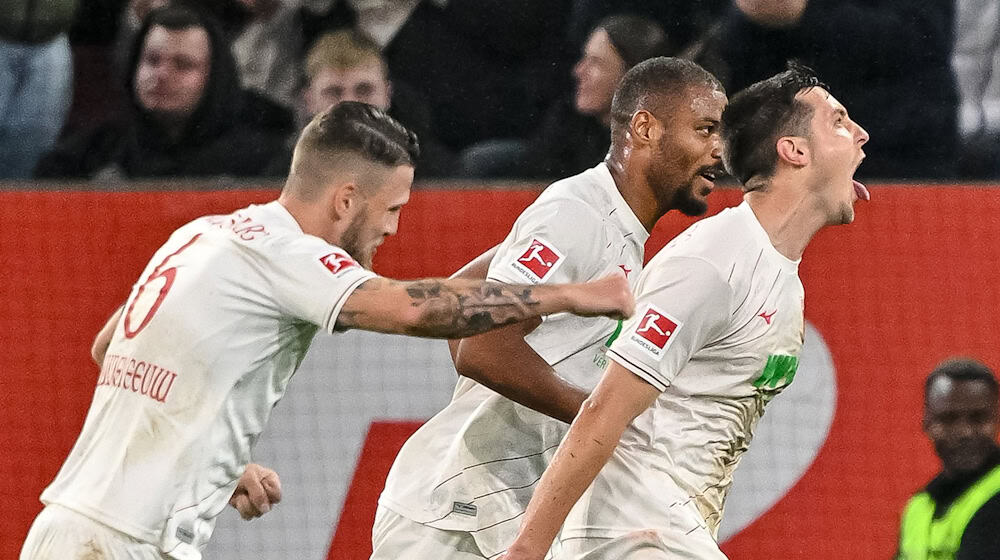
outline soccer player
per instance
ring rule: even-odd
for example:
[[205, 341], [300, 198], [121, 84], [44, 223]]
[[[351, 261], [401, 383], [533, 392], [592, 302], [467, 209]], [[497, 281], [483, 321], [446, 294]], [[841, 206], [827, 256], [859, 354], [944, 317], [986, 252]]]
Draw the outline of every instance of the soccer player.
[[342, 103], [314, 119], [299, 140], [288, 179], [277, 201], [195, 220], [174, 232], [143, 271], [114, 325], [91, 406], [81, 434], [54, 482], [41, 495], [46, 507], [35, 520], [21, 553], [22, 560], [69, 558], [198, 559], [213, 530], [215, 518], [231, 498], [252, 447], [316, 333], [358, 329], [436, 337], [462, 337], [544, 313], [568, 311], [587, 314], [629, 315], [633, 300], [622, 275], [582, 286], [511, 286], [480, 281], [433, 279], [403, 283], [379, 277], [369, 271], [375, 249], [396, 230], [400, 210], [408, 200], [417, 151], [416, 136], [377, 109], [362, 103]]
[[[519, 520], [548, 461], [607, 362], [604, 352], [620, 326], [616, 321], [557, 315], [540, 322], [523, 322], [488, 335], [461, 340], [455, 353], [457, 369], [462, 375], [450, 404], [419, 429], [402, 448], [385, 483], [373, 530], [373, 560], [459, 559], [491, 557], [505, 550], [515, 536]], [[634, 282], [643, 264], [644, 245], [657, 219], [673, 208], [694, 216], [703, 213], [717, 174], [721, 172], [721, 142], [718, 129], [726, 98], [719, 81], [696, 64], [679, 59], [656, 58], [640, 63], [625, 74], [612, 102], [611, 148], [605, 161], [578, 175], [553, 183], [518, 219], [490, 263], [487, 277], [496, 281], [544, 283], [587, 280], [618, 271]]]
[[532, 498], [517, 537], [504, 559], [509, 560], [542, 560], [559, 534], [552, 553], [557, 560], [581, 559], [725, 559], [716, 542], [724, 501], [735, 469], [768, 402], [793, 380], [804, 336], [803, 289], [796, 269], [811, 237], [825, 226], [852, 222], [855, 200], [869, 198], [867, 189], [852, 178], [863, 157], [867, 134], [808, 69], [792, 65], [788, 70], [734, 95], [723, 116], [724, 160], [746, 190], [743, 204], [697, 223], [669, 243], [646, 267], [637, 285], [637, 313], [610, 347], [608, 368], [573, 423]]

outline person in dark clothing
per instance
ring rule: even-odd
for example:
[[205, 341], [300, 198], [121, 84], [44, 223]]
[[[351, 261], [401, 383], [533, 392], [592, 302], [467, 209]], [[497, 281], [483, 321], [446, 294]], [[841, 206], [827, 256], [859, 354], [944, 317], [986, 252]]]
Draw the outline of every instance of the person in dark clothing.
[[[701, 61], [733, 92], [782, 69], [788, 59], [797, 59], [828, 78], [830, 86], [844, 104], [851, 107], [858, 120], [868, 125], [872, 140], [865, 150], [871, 157], [860, 170], [860, 176], [887, 178], [944, 178], [952, 175], [957, 138], [957, 86], [949, 63], [953, 45], [954, 0], [736, 0], [717, 30], [709, 48], [714, 54]], [[713, 65], [712, 58], [720, 59], [723, 66]]]
[[897, 560], [976, 560], [1000, 558], [1000, 472], [1000, 446], [997, 442], [1000, 419], [998, 411], [998, 383], [992, 371], [980, 362], [964, 359], [945, 361], [931, 373], [926, 382], [923, 429], [932, 442], [943, 467], [942, 472], [910, 500], [903, 514]]
[[668, 54], [672, 51], [667, 36], [657, 24], [645, 18], [631, 15], [615, 15], [604, 19], [593, 30], [573, 71], [576, 84], [574, 93], [557, 101], [545, 115], [539, 128], [526, 140], [490, 140], [470, 147], [462, 155], [462, 175], [470, 177], [512, 177], [551, 178], [573, 175], [593, 166], [604, 158], [610, 145], [610, 111], [613, 94], [622, 77], [631, 67], [649, 58]]
[[123, 116], [68, 138], [43, 158], [36, 169], [36, 177], [89, 179], [110, 181], [128, 178], [201, 177], [215, 176], [248, 177], [260, 175], [267, 163], [283, 145], [284, 135], [247, 117], [244, 92], [240, 88], [229, 46], [212, 20], [196, 11], [175, 5], [150, 11], [136, 36], [130, 53], [126, 83], [131, 104]]

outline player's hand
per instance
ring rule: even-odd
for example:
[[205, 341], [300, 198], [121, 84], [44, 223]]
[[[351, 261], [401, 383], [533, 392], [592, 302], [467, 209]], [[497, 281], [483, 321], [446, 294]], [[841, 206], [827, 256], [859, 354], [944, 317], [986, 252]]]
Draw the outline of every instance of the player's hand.
[[635, 301], [625, 275], [619, 272], [608, 276], [599, 280], [579, 285], [579, 291], [573, 293], [577, 299], [573, 312], [578, 315], [585, 316], [606, 316], [618, 319], [626, 319], [635, 313]]
[[280, 479], [275, 471], [259, 465], [250, 463], [240, 478], [236, 488], [229, 502], [240, 514], [244, 520], [251, 520], [269, 512], [273, 506], [281, 501], [281, 486]]

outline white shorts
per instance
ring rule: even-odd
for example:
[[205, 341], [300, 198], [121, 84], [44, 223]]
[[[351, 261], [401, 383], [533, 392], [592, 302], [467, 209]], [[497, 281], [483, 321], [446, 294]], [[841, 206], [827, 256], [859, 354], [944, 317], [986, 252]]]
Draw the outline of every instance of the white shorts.
[[20, 560], [161, 560], [168, 559], [160, 553], [157, 547], [149, 543], [140, 541], [66, 508], [53, 504], [44, 508], [34, 520], [21, 551]]
[[377, 509], [372, 534], [373, 553], [370, 560], [481, 560], [486, 558], [479, 549], [472, 535], [467, 532], [442, 530], [413, 521], [379, 505]]
[[728, 560], [707, 531], [696, 532], [684, 535], [678, 533], [670, 535], [663, 531], [650, 529], [631, 532], [617, 537], [582, 537], [563, 539], [553, 547], [553, 560]]

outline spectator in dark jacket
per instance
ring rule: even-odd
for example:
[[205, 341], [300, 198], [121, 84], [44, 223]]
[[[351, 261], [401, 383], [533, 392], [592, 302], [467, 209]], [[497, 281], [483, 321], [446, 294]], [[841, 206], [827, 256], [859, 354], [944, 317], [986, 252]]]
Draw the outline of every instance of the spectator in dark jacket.
[[36, 177], [110, 180], [130, 178], [197, 177], [219, 176], [236, 177], [258, 176], [284, 143], [284, 135], [262, 125], [248, 122], [244, 106], [245, 95], [240, 88], [230, 48], [212, 21], [198, 12], [182, 7], [166, 7], [150, 12], [136, 36], [129, 58], [127, 84], [131, 105], [122, 117], [67, 139], [41, 161], [36, 170]]
[[649, 19], [631, 15], [615, 15], [604, 19], [593, 30], [584, 46], [582, 56], [572, 70], [576, 85], [574, 93], [559, 100], [546, 112], [541, 124], [527, 140], [490, 140], [474, 145], [463, 152], [461, 160], [462, 174], [469, 177], [557, 178], [575, 174], [595, 165], [604, 159], [610, 145], [610, 111], [613, 94], [625, 72], [638, 63], [652, 57], [670, 54], [672, 50], [661, 27]]
[[870, 177], [915, 178], [941, 178], [951, 175], [957, 137], [957, 91], [950, 63], [953, 44], [954, 0], [735, 0], [713, 44], [726, 68], [718, 68], [706, 59], [705, 65], [725, 82], [727, 89], [733, 92], [783, 69], [787, 59], [796, 59], [810, 66], [827, 79], [835, 96], [852, 109], [852, 117], [866, 124], [872, 139], [864, 148], [869, 157], [858, 173]]

